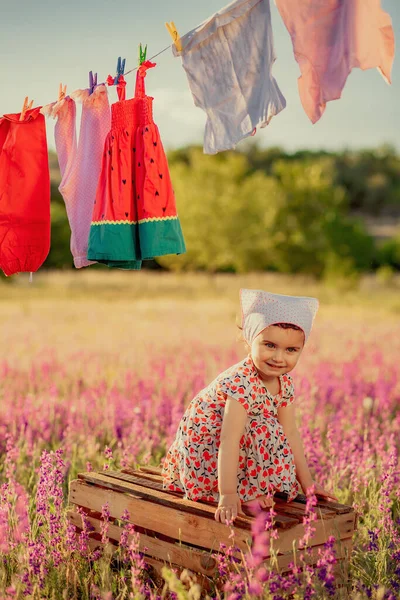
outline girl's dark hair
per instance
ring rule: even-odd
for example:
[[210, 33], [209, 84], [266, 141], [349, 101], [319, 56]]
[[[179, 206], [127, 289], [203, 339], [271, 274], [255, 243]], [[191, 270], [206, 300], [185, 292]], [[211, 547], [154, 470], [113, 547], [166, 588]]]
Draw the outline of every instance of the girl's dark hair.
[[[271, 325], [282, 328], [283, 329], [292, 329], [297, 331], [301, 331], [304, 333], [302, 329], [298, 326], [294, 324], [288, 323], [273, 323], [275, 324], [271, 324]], [[240, 331], [240, 334], [238, 334], [238, 341], [242, 341], [246, 343], [247, 344], [243, 336], [243, 327], [239, 324], [237, 322], [237, 326]]]

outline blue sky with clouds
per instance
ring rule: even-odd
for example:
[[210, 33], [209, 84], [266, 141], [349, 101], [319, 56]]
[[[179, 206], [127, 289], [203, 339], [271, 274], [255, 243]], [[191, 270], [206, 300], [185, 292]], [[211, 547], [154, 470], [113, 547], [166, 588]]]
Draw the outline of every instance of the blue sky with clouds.
[[[46, 104], [56, 99], [59, 82], [67, 83], [69, 92], [88, 86], [88, 70], [98, 71], [100, 82], [114, 72], [117, 58], [120, 54], [127, 59], [126, 70], [136, 66], [138, 42], [147, 43], [150, 57], [169, 45], [170, 39], [164, 23], [173, 20], [182, 34], [196, 26], [227, 3], [222, 0], [203, 0], [193, 3], [176, 0], [71, 0], [64, 2], [45, 0], [19, 0], [15, 2], [0, 0], [1, 11], [0, 32], [0, 79], [2, 87], [0, 98], [0, 114], [20, 111], [25, 95], [34, 99], [35, 105]], [[352, 70], [341, 99], [328, 104], [325, 115], [313, 126], [303, 111], [297, 89], [298, 66], [293, 57], [291, 42], [275, 5], [271, 2], [276, 54], [278, 58], [274, 66], [274, 75], [287, 101], [287, 108], [254, 138], [264, 147], [279, 145], [290, 151], [300, 148], [319, 148], [332, 149], [374, 147], [386, 143], [393, 144], [400, 152], [400, 59], [396, 57], [392, 74], [393, 86], [386, 84], [376, 69], [368, 71]], [[155, 97], [154, 115], [166, 148], [172, 148], [191, 143], [202, 143], [205, 115], [193, 102], [180, 59], [174, 58], [170, 49], [156, 60], [157, 68], [149, 72], [146, 82], [148, 93]], [[382, 6], [392, 17], [396, 38], [400, 44], [400, 0], [382, 0]], [[129, 97], [133, 94], [134, 78], [133, 74], [127, 76]], [[48, 125], [49, 146], [54, 146], [53, 125], [50, 121]], [[116, 96], [113, 89], [109, 98], [115, 102]]]

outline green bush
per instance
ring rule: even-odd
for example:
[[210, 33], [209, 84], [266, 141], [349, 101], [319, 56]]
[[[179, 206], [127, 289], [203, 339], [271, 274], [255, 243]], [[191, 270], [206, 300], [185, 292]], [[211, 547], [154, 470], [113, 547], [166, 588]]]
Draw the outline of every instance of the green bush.
[[174, 158], [171, 167], [179, 212], [188, 249], [186, 255], [159, 258], [160, 263], [174, 270], [191, 269], [243, 272], [253, 270], [272, 270], [288, 273], [307, 273], [321, 278], [329, 265], [342, 263], [356, 271], [369, 269], [375, 254], [374, 242], [361, 223], [347, 216], [347, 198], [344, 190], [334, 184], [335, 168], [333, 159], [329, 157], [298, 160], [277, 160], [271, 166], [269, 175], [260, 170], [253, 171], [250, 163], [245, 154], [225, 153], [215, 157], [206, 157], [199, 149], [193, 149], [186, 154]]
[[73, 264], [72, 256], [70, 250], [70, 241], [71, 233], [69, 224], [64, 203], [62, 202], [52, 201], [51, 206], [51, 246], [49, 254], [44, 264], [44, 268], [63, 268], [67, 267], [71, 268]]
[[383, 243], [379, 249], [379, 253], [378, 253], [380, 265], [387, 265], [393, 268], [393, 269], [400, 270], [400, 235], [399, 235]]

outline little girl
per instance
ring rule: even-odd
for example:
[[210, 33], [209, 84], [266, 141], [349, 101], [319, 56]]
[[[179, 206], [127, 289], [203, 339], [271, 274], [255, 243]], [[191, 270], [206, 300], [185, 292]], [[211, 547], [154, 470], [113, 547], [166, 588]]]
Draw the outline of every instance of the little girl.
[[257, 290], [242, 289], [240, 294], [242, 313], [242, 330], [249, 352], [247, 358], [222, 373], [190, 402], [179, 425], [175, 440], [169, 450], [163, 465], [163, 489], [185, 492], [186, 499], [219, 502], [214, 519], [224, 522], [234, 519], [242, 510], [242, 505], [267, 507], [272, 505], [272, 494], [276, 491], [286, 492], [289, 502], [295, 499], [301, 487], [304, 493], [314, 483], [316, 495], [337, 500], [335, 496], [314, 482], [306, 462], [302, 443], [295, 422], [293, 381], [288, 373], [295, 368], [309, 335], [319, 303], [315, 298], [280, 295]]

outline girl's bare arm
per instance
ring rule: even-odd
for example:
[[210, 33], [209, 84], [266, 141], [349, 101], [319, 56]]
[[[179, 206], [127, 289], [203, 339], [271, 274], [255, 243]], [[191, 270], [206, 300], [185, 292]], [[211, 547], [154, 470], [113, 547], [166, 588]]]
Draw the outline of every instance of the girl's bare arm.
[[289, 443], [293, 453], [296, 470], [296, 476], [300, 484], [304, 491], [313, 484], [313, 480], [306, 461], [303, 445], [295, 420], [295, 408], [293, 404], [289, 405], [290, 406], [278, 408], [278, 419], [281, 424]]
[[228, 397], [226, 402], [221, 432], [220, 445], [218, 455], [218, 470], [219, 500], [218, 507], [215, 513], [215, 519], [224, 523], [228, 523], [236, 518], [238, 514], [242, 513], [241, 503], [237, 490], [237, 482], [240, 440], [243, 434], [247, 417], [247, 413], [241, 404], [235, 400]]
[[240, 440], [244, 432], [247, 416], [246, 410], [239, 402], [228, 396], [226, 403], [225, 408], [221, 432], [220, 444], [218, 456], [218, 475], [219, 491], [220, 495], [232, 494], [237, 492], [237, 481]]

